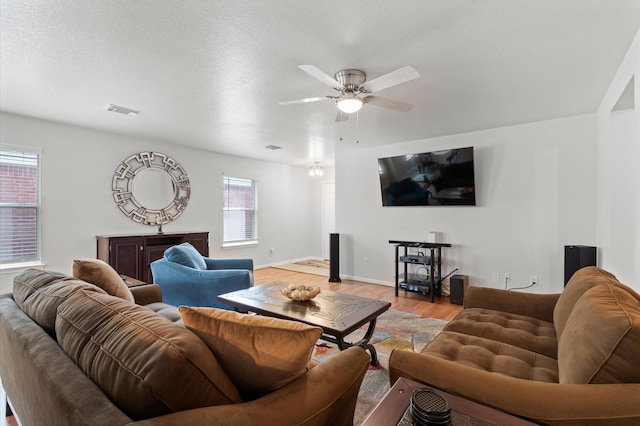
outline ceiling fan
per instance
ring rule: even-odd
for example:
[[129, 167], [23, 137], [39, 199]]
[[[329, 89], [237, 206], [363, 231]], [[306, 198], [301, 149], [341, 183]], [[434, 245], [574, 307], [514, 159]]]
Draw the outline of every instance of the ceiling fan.
[[335, 96], [327, 96], [308, 98], [291, 101], [280, 102], [281, 105], [304, 103], [326, 100], [333, 100], [340, 111], [335, 121], [342, 121], [348, 119], [349, 114], [359, 111], [365, 102], [366, 103], [403, 112], [409, 112], [415, 105], [400, 101], [372, 95], [372, 94], [382, 90], [420, 77], [419, 73], [411, 66], [406, 66], [371, 80], [367, 82], [365, 72], [357, 69], [346, 69], [337, 71], [333, 78], [313, 65], [299, 65], [298, 68], [331, 87], [339, 93]]

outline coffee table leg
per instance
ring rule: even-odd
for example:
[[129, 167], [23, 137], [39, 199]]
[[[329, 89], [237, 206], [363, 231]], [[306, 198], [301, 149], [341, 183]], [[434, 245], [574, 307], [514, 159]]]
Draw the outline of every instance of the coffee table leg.
[[340, 350], [344, 350], [350, 347], [355, 346], [360, 346], [364, 349], [369, 351], [371, 358], [370, 364], [374, 366], [380, 365], [375, 348], [372, 344], [369, 344], [369, 342], [374, 333], [377, 318], [375, 318], [369, 322], [369, 326], [362, 339], [357, 342], [351, 343], [344, 341], [344, 336], [340, 336], [333, 339], [338, 346]]

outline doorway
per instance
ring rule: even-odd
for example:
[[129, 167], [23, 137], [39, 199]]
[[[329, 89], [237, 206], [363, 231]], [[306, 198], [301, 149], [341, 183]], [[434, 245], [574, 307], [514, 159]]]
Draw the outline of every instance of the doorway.
[[335, 232], [335, 182], [323, 182], [322, 193], [322, 255], [323, 259], [329, 259], [330, 253], [330, 234]]

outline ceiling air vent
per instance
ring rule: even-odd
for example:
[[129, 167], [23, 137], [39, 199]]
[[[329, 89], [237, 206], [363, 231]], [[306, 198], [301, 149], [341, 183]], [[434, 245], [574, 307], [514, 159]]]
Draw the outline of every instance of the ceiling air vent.
[[128, 108], [112, 104], [108, 104], [104, 106], [104, 109], [108, 111], [117, 113], [130, 116], [136, 116], [141, 112], [139, 111]]
[[273, 145], [269, 145], [265, 146], [266, 149], [273, 150], [279, 150], [284, 148], [279, 146]]

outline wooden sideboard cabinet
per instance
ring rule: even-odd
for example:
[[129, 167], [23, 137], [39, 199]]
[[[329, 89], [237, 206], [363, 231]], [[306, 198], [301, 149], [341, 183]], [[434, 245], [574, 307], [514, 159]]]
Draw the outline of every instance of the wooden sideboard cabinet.
[[164, 251], [171, 246], [187, 242], [191, 244], [205, 257], [209, 257], [209, 232], [189, 232], [187, 233], [174, 233], [152, 234], [96, 236], [97, 244], [97, 257], [110, 265], [120, 274], [149, 283], [154, 282], [149, 264], [163, 257]]

